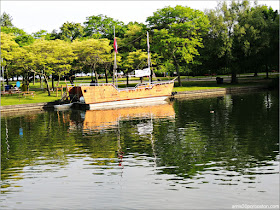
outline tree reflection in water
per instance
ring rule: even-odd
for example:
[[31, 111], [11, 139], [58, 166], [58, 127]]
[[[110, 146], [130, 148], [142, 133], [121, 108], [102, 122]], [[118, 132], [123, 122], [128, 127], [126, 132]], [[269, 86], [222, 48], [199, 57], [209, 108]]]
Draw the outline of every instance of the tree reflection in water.
[[16, 180], [22, 179], [23, 167], [43, 165], [48, 166], [40, 171], [53, 170], [68, 164], [71, 158], [84, 157], [90, 158], [89, 166], [103, 166], [102, 170], [111, 169], [115, 167], [135, 167], [129, 161], [133, 158], [143, 158], [150, 164], [154, 166], [156, 174], [173, 174], [180, 180], [201, 179], [203, 184], [209, 182], [206, 175], [214, 175], [216, 184], [237, 184], [241, 179], [237, 177], [248, 175], [250, 181], [254, 182], [255, 177], [259, 174], [273, 174], [278, 172], [272, 169], [259, 171], [258, 168], [269, 166], [273, 166], [279, 152], [278, 136], [279, 116], [278, 110], [279, 102], [278, 94], [273, 92], [244, 95], [228, 95], [223, 97], [193, 100], [179, 100], [169, 104], [159, 106], [97, 111], [81, 111], [55, 112], [51, 111], [14, 116], [1, 116], [1, 166], [2, 172], [1, 176], [3, 183], [2, 188], [7, 188], [12, 185], [16, 185]]

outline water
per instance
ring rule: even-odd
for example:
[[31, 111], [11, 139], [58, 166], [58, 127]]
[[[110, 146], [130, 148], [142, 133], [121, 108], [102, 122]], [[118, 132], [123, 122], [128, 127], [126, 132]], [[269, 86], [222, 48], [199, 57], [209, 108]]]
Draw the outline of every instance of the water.
[[1, 115], [1, 165], [2, 173], [0, 209], [169, 209], [231, 209], [233, 205], [274, 205], [279, 204], [279, 103], [278, 92], [261, 92], [248, 95], [228, 95], [224, 97], [193, 100], [180, 100], [167, 105], [100, 111], [71, 111], [57, 112], [53, 111], [11, 116]]

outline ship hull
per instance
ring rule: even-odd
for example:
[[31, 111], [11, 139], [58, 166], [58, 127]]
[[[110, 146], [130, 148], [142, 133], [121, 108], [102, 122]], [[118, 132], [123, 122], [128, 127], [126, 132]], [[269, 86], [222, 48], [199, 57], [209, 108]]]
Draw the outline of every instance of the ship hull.
[[157, 103], [161, 103], [165, 100], [171, 95], [174, 84], [173, 80], [172, 81], [157, 83], [145, 84], [141, 84], [133, 88], [126, 88], [120, 89], [111, 84], [97, 84], [94, 86], [87, 85], [72, 87], [69, 88], [70, 97], [74, 95], [78, 98], [83, 97], [85, 103], [89, 109], [102, 109], [106, 107], [114, 108], [114, 106], [120, 107], [131, 106], [137, 106], [138, 104]]

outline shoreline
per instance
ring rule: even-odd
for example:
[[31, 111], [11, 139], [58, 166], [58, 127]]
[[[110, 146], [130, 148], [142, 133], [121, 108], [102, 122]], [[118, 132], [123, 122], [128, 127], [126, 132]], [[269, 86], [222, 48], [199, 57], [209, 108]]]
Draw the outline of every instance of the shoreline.
[[[252, 92], [256, 91], [265, 90], [269, 88], [265, 85], [261, 85], [263, 86], [250, 86], [240, 87], [226, 88], [210, 89], [206, 89], [194, 91], [185, 91], [179, 92], [173, 96], [168, 97], [171, 99], [195, 99], [212, 97], [216, 97], [223, 96], [227, 94], [236, 94]], [[20, 111], [21, 112], [26, 112], [41, 111], [49, 109], [54, 109], [54, 105], [58, 105], [57, 104], [56, 102], [48, 102], [44, 103], [24, 104], [19, 105], [15, 105], [1, 106], [1, 115], [5, 113], [12, 113]]]

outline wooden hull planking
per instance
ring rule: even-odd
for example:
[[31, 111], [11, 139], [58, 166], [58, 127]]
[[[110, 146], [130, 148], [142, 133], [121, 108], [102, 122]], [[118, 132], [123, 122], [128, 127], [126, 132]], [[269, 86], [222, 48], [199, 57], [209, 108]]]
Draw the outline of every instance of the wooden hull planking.
[[151, 98], [154, 97], [169, 96], [171, 95], [174, 84], [173, 80], [172, 82], [167, 82], [147, 84], [141, 84], [133, 88], [129, 88], [117, 89], [114, 85], [110, 84], [98, 84], [98, 86], [91, 86], [87, 85], [83, 86], [69, 87], [69, 95], [75, 95], [75, 94], [79, 97], [83, 96], [86, 104], [93, 104], [100, 103], [117, 101], [121, 101], [135, 99]]

